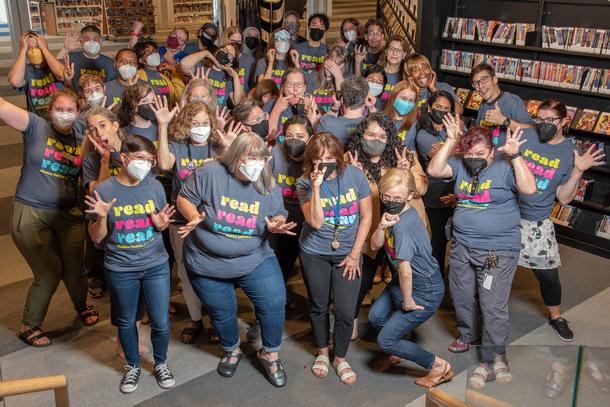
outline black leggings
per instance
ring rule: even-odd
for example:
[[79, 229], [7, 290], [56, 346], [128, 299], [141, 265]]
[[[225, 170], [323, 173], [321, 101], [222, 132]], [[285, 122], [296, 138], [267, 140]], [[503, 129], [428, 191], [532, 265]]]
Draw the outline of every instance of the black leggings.
[[383, 263], [383, 259], [386, 251], [382, 248], [377, 253], [376, 259], [374, 259], [363, 253], [363, 263], [361, 269], [361, 284], [358, 296], [354, 318], [357, 319], [359, 314], [362, 303], [367, 293], [373, 287], [373, 282], [377, 267]]
[[541, 294], [544, 302], [546, 306], [559, 306], [561, 303], [561, 298], [562, 290], [560, 281], [558, 268], [551, 269], [532, 269], [539, 282]]
[[445, 228], [448, 220], [453, 214], [453, 208], [430, 208], [426, 207], [426, 213], [428, 217], [431, 231], [431, 237], [432, 255], [437, 261], [440, 267], [441, 274], [445, 277], [445, 259], [447, 243]]

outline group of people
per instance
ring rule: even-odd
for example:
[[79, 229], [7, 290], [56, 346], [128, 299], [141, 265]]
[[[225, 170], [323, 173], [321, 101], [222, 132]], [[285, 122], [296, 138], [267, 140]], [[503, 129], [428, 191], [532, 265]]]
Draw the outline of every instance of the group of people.
[[220, 39], [217, 25], [203, 24], [193, 43], [183, 27], [170, 32], [165, 46], [138, 37], [143, 24], [135, 22], [129, 47], [118, 51], [113, 59], [101, 53], [102, 37], [95, 25], [67, 35], [61, 55], [52, 55], [43, 36], [26, 32], [8, 81], [26, 93], [27, 111], [0, 98], [0, 120], [24, 134], [24, 158], [11, 215], [11, 232], [14, 241], [35, 276], [27, 297], [19, 337], [30, 346], [41, 347], [52, 343], [41, 327], [51, 299], [60, 281], [64, 282], [78, 316], [88, 327], [98, 322], [99, 314], [86, 298], [111, 294], [111, 317], [127, 365], [119, 389], [128, 394], [137, 388], [141, 370], [138, 322], [150, 321], [155, 377], [160, 387], [171, 388], [176, 382], [168, 363], [171, 264], [175, 265], [192, 323], [182, 330], [181, 341], [192, 344], [203, 330], [203, 312], [210, 316], [209, 340], [225, 349], [217, 370], [223, 377], [233, 376], [242, 358], [235, 289], [240, 287], [252, 302], [256, 316], [248, 336], [259, 335], [263, 346], [257, 355], [271, 384], [284, 387], [288, 376], [279, 356], [286, 310], [296, 305], [286, 282], [300, 268], [307, 291], [312, 332], [318, 348], [310, 371], [322, 379], [333, 369], [344, 384], [353, 385], [358, 377], [347, 361], [350, 341], [358, 337], [358, 315], [368, 291], [382, 277], [388, 284], [367, 313], [381, 349], [388, 355], [375, 366], [379, 372], [408, 359], [429, 371], [415, 383], [428, 389], [453, 378], [452, 364], [405, 338], [439, 309], [448, 283], [460, 336], [448, 346], [451, 352], [465, 352], [474, 344], [481, 344], [480, 363], [469, 380], [478, 389], [491, 380], [512, 381], [505, 353], [509, 332], [508, 299], [517, 265], [533, 269], [550, 314], [549, 323], [565, 342], [574, 337], [561, 313], [560, 257], [550, 216], [553, 201], [571, 202], [583, 172], [602, 163], [602, 150], [578, 151], [567, 136], [568, 115], [564, 103], [553, 98], [542, 103], [533, 119], [518, 96], [501, 90], [493, 68], [485, 62], [473, 67], [469, 81], [484, 100], [468, 127], [461, 117], [463, 109], [450, 84], [439, 81], [426, 56], [409, 52], [405, 38], [390, 35], [381, 20], [343, 20], [338, 41], [331, 48], [322, 42], [330, 22], [323, 13], [309, 16], [307, 38], [300, 37], [298, 14], [288, 12], [285, 27], [274, 32], [264, 50], [257, 27], [228, 27]]

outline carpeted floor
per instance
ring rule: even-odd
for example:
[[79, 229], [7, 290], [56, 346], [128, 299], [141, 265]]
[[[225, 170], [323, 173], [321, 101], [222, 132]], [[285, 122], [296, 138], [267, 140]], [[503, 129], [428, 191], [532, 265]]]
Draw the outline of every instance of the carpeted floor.
[[[305, 290], [299, 275], [289, 282], [299, 296], [299, 311], [288, 314], [281, 357], [287, 370], [288, 386], [277, 390], [267, 382], [251, 346], [245, 343], [246, 325], [254, 319], [250, 302], [238, 290], [243, 346], [249, 357], [243, 360], [235, 377], [231, 379], [222, 378], [215, 371], [221, 349], [206, 343], [203, 337], [194, 345], [184, 345], [179, 340], [179, 332], [188, 323], [187, 310], [178, 291], [173, 298], [179, 313], [173, 317], [168, 362], [175, 373], [177, 384], [173, 389], [164, 391], [157, 386], [151, 374], [151, 355], [147, 355], [139, 389], [131, 395], [122, 395], [118, 389], [122, 365], [114, 346], [115, 331], [108, 321], [109, 306], [107, 298], [92, 301], [101, 313], [101, 322], [93, 328], [82, 327], [74, 321], [75, 315], [64, 287], [60, 286], [53, 300], [43, 327], [53, 336], [54, 345], [41, 349], [29, 348], [14, 335], [19, 326], [25, 297], [32, 280], [30, 271], [12, 243], [8, 234], [10, 204], [19, 175], [21, 139], [19, 134], [0, 126], [0, 232], [0, 373], [3, 380], [50, 374], [64, 374], [68, 378], [71, 403], [75, 406], [234, 406], [246, 404], [253, 407], [273, 405], [292, 406], [310, 405], [339, 406], [351, 405], [424, 406], [424, 390], [412, 382], [424, 372], [408, 361], [384, 373], [375, 372], [371, 365], [380, 354], [365, 317], [369, 308], [363, 308], [360, 317], [361, 339], [352, 343], [348, 359], [358, 376], [355, 386], [343, 386], [332, 370], [326, 379], [316, 379], [310, 372], [314, 351], [306, 310]], [[482, 392], [509, 400], [515, 405], [557, 406], [572, 405], [570, 385], [575, 379], [574, 355], [579, 349], [562, 343], [547, 325], [536, 281], [529, 270], [519, 270], [515, 279], [510, 302], [511, 322], [510, 341], [519, 346], [510, 347], [508, 355], [516, 380], [511, 386], [490, 385]], [[563, 306], [576, 334], [575, 344], [610, 347], [610, 319], [606, 316], [610, 305], [610, 260], [561, 245], [563, 264], [561, 271], [564, 288]], [[463, 398], [468, 371], [476, 362], [475, 352], [459, 355], [449, 354], [447, 346], [456, 334], [453, 313], [448, 309], [441, 309], [434, 317], [417, 329], [413, 339], [452, 363], [457, 375], [453, 382], [442, 386], [448, 391]], [[565, 385], [561, 395], [552, 400], [544, 395], [547, 372], [559, 353], [566, 362]], [[52, 393], [45, 393], [7, 398], [4, 402], [8, 407], [52, 405]], [[583, 376], [582, 385], [591, 391], [579, 395], [579, 405], [606, 405], [596, 396], [600, 387], [588, 376]], [[608, 352], [591, 353], [591, 359], [601, 359], [610, 360]], [[144, 342], [150, 344], [148, 327], [142, 327]], [[10, 101], [22, 104], [22, 98], [14, 97]], [[383, 288], [382, 284], [375, 287], [375, 295]]]

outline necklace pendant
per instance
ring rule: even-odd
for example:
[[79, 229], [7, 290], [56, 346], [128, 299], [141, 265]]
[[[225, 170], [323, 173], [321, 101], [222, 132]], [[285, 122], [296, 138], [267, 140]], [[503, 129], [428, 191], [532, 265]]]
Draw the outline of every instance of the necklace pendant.
[[331, 243], [331, 248], [336, 251], [337, 250], [339, 249], [340, 245], [339, 241], [335, 239]]

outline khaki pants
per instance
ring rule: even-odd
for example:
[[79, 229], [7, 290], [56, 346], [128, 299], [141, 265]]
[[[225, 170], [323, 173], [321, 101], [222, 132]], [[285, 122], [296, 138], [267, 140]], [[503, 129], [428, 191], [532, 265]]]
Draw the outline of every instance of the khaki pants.
[[33, 272], [34, 280], [28, 294], [23, 315], [23, 324], [33, 328], [41, 325], [46, 315], [50, 301], [58, 286], [60, 281], [64, 282], [75, 308], [79, 312], [85, 310], [87, 290], [83, 260], [84, 245], [83, 240], [83, 216], [78, 208], [64, 209], [45, 209], [37, 208], [15, 201], [12, 208], [11, 227], [12, 239]]

